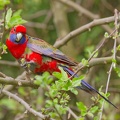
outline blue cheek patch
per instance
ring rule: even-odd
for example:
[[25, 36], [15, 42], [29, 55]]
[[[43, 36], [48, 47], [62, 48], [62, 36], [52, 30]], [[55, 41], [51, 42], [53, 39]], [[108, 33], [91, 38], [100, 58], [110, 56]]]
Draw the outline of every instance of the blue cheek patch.
[[19, 42], [16, 42], [16, 34], [11, 34], [10, 37], [10, 41], [16, 44], [24, 44], [26, 40], [24, 36], [23, 36]]
[[19, 44], [24, 44], [26, 40], [24, 36], [23, 36], [20, 41]]
[[11, 34], [10, 37], [10, 41], [15, 43], [16, 38], [16, 34]]

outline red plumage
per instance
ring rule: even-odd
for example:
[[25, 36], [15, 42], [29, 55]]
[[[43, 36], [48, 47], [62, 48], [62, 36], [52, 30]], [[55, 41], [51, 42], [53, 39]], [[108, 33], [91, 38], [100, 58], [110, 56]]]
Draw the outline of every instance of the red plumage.
[[21, 58], [23, 54], [25, 51], [27, 45], [27, 41], [23, 44], [15, 44], [8, 39], [6, 40], [6, 44], [9, 50], [13, 56], [17, 59]]
[[37, 53], [33, 52], [30, 54], [26, 54], [26, 57], [25, 58], [27, 62], [31, 62], [35, 63], [36, 66], [34, 70], [31, 70], [35, 73], [42, 73], [46, 71], [47, 71], [52, 74], [52, 72], [57, 71], [55, 72], [60, 72], [60, 70], [58, 68], [57, 61], [55, 60], [48, 61], [44, 62], [44, 60], [43, 56]]

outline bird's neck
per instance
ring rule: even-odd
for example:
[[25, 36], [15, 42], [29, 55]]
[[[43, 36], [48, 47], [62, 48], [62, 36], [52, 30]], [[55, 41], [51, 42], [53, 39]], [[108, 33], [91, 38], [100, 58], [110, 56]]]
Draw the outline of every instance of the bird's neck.
[[9, 40], [8, 41], [7, 39], [6, 44], [9, 50], [16, 59], [17, 59], [21, 58], [25, 51], [27, 45], [27, 41], [23, 44], [15, 44]]

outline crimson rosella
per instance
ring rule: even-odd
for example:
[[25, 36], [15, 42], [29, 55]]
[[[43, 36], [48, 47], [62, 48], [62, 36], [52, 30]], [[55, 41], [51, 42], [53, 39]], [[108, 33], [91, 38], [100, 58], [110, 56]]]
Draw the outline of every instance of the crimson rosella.
[[[33, 73], [40, 74], [46, 71], [48, 71], [51, 75], [54, 71], [56, 72], [60, 72], [59, 66], [61, 66], [66, 73], [70, 76], [74, 74], [73, 69], [72, 71], [71, 66], [77, 66], [77, 63], [72, 60], [64, 54], [59, 50], [54, 47], [43, 40], [29, 36], [26, 33], [26, 27], [25, 27], [22, 25], [17, 25], [11, 29], [9, 37], [6, 41], [6, 44], [9, 50], [14, 57], [19, 61], [23, 59], [27, 63], [25, 64], [29, 63], [29, 68]], [[113, 105], [116, 109], [117, 107], [106, 98], [102, 95], [94, 88], [86, 82], [83, 80], [80, 81], [80, 86], [76, 87], [89, 93], [97, 93], [109, 103]]]

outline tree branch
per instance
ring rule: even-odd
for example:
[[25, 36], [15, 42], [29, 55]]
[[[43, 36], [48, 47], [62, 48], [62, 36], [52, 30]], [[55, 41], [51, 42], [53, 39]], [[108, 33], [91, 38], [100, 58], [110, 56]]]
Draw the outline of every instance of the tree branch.
[[[35, 85], [32, 81], [24, 80], [22, 80], [18, 78], [15, 79], [10, 77], [5, 77], [7, 78], [0, 77], [0, 82], [1, 84], [10, 85], [18, 86], [29, 87], [38, 88], [39, 86], [40, 85]], [[99, 65], [104, 64], [102, 65], [107, 64], [113, 63], [112, 62], [113, 57], [111, 56], [109, 57], [95, 58], [93, 58], [89, 61], [88, 66], [83, 66], [82, 62], [81, 64], [80, 62], [79, 67], [82, 67], [82, 69], [95, 66], [95, 65]], [[116, 62], [119, 63], [120, 63], [120, 57], [117, 56], [116, 58]]]
[[69, 114], [70, 114], [76, 119], [78, 119], [78, 117], [69, 107], [68, 110]]
[[16, 79], [9, 77], [4, 78], [0, 77], [0, 82], [1, 84], [10, 85], [18, 86], [29, 87], [38, 88], [39, 86], [34, 84], [32, 81], [24, 80]]
[[2, 90], [2, 93], [6, 95], [11, 98], [12, 98], [22, 104], [26, 109], [28, 111], [34, 115], [43, 119], [47, 118], [44, 116], [46, 115], [44, 115], [40, 112], [35, 111], [32, 107], [31, 109], [31, 106], [26, 102], [22, 99], [14, 94], [13, 94], [10, 92], [6, 90]]
[[[89, 61], [88, 66], [83, 66], [83, 64], [81, 63], [79, 64], [79, 67], [82, 67], [82, 69], [87, 68], [87, 67], [92, 67], [97, 65], [102, 65], [103, 64], [104, 65], [104, 64], [109, 64], [112, 63], [112, 59], [114, 58], [111, 56], [110, 57], [102, 57], [102, 58], [93, 58]], [[120, 57], [117, 56], [116, 58], [116, 61], [118, 64], [120, 63]], [[83, 67], [82, 66], [83, 66]]]
[[78, 4], [77, 4], [74, 2], [70, 0], [56, 0], [72, 8], [80, 13], [85, 14], [88, 18], [95, 19], [99, 18], [99, 15], [96, 15], [91, 12], [87, 10], [83, 7]]
[[[64, 38], [55, 42], [54, 47], [60, 48], [58, 47], [60, 47], [64, 44], [68, 42], [68, 41], [76, 36], [81, 33], [87, 30], [89, 30], [93, 27], [100, 25], [109, 23], [114, 21], [114, 16], [110, 17], [109, 17], [98, 19], [96, 19], [91, 22], [80, 27], [66, 35]], [[120, 21], [120, 18], [119, 19]]]
[[[108, 22], [113, 22], [114, 20], [114, 15], [112, 19], [111, 18], [107, 18], [112, 20], [105, 20], [102, 24], [101, 21], [102, 19], [98, 19], [101, 17], [99, 16], [94, 14], [81, 6], [70, 0], [69, 1], [68, 3], [68, 0], [57, 0], [60, 2], [72, 8], [77, 11], [77, 12], [82, 13], [88, 17], [92, 19], [96, 19], [101, 23], [96, 23], [96, 20], [92, 20], [94, 21], [92, 22], [91, 23], [92, 24], [94, 25], [90, 25], [90, 23], [88, 24], [77, 29], [73, 31], [60, 40], [55, 42], [54, 46], [59, 48], [60, 47], [66, 43], [71, 39], [81, 33], [85, 31], [90, 29], [90, 28], [101, 24], [104, 29], [110, 33], [111, 33], [112, 29], [107, 25], [103, 25], [103, 24], [110, 23]], [[102, 18], [104, 19], [106, 18]]]
[[1, 60], [0, 59], [0, 64], [5, 65], [13, 66], [18, 67], [19, 67], [19, 66], [18, 62], [14, 61]]
[[[119, 26], [118, 21], [119, 16], [118, 15], [119, 13], [117, 9], [114, 10], [115, 14], [114, 17], [115, 15], [115, 23], [114, 21], [115, 27], [115, 33], [113, 37], [114, 37], [113, 53], [112, 58], [114, 60], [116, 60], [116, 51], [117, 53], [116, 48], [117, 40], [118, 34], [118, 30]], [[106, 87], [105, 94], [107, 94], [110, 81], [111, 75], [113, 68], [116, 68], [116, 62], [112, 62], [111, 66], [108, 73], [108, 77]], [[99, 120], [102, 120], [102, 117], [104, 105], [104, 101], [103, 101], [101, 109], [100, 117]]]

